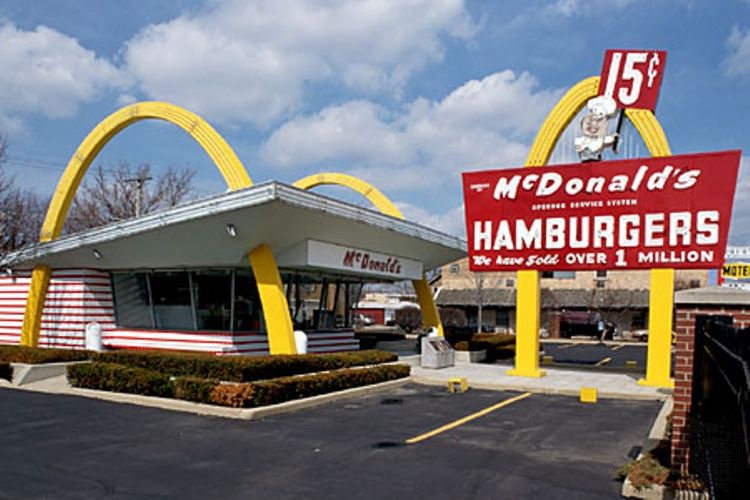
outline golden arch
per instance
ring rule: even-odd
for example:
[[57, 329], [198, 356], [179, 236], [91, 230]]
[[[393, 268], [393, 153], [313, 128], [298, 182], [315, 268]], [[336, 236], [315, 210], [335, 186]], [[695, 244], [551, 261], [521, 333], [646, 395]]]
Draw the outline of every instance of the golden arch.
[[[159, 119], [175, 124], [186, 132], [204, 149], [219, 170], [231, 190], [239, 189], [252, 186], [252, 181], [241, 162], [226, 141], [205, 121], [197, 115], [183, 108], [165, 102], [142, 102], [124, 107], [105, 118], [87, 135], [71, 158], [58, 184], [47, 211], [40, 236], [40, 243], [59, 237], [70, 206], [85, 173], [104, 146], [116, 135], [131, 124], [147, 119]], [[296, 353], [292, 327], [285, 299], [277, 266], [269, 247], [261, 245], [250, 252], [249, 259], [256, 278], [267, 327], [270, 352], [274, 354]], [[37, 346], [39, 337], [42, 314], [51, 272], [49, 266], [39, 265], [33, 270], [22, 329], [21, 344], [29, 346]]]
[[[660, 387], [673, 387], [673, 382], [670, 378], [670, 362], [674, 276], [674, 269], [655, 269], [650, 272], [649, 316], [649, 341], [646, 379], [638, 383]], [[519, 271], [517, 281], [517, 301], [516, 305], [517, 327], [517, 347], [515, 368], [508, 371], [510, 375], [537, 377], [544, 375], [539, 369], [539, 335], [541, 302], [540, 297], [539, 276], [537, 271]], [[600, 77], [589, 77], [571, 87], [547, 116], [535, 139], [526, 161], [526, 166], [533, 167], [546, 165], [561, 134], [590, 98], [597, 96]], [[626, 115], [636, 128], [653, 157], [671, 155], [671, 151], [662, 127], [651, 111], [628, 109]]]
[[[369, 183], [351, 175], [336, 173], [319, 173], [298, 180], [293, 185], [301, 189], [307, 190], [322, 185], [336, 185], [346, 187], [360, 194], [367, 199], [379, 210], [383, 213], [399, 219], [404, 219], [403, 214], [382, 192]], [[441, 337], [444, 333], [440, 318], [429, 285], [424, 278], [412, 281], [420, 305], [424, 326], [436, 327]]]

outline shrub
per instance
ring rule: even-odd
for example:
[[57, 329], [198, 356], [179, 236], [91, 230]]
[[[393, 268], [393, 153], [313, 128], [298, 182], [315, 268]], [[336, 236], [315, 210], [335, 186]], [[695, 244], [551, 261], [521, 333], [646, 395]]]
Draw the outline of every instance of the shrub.
[[623, 478], [627, 476], [635, 488], [639, 489], [651, 485], [661, 485], [666, 483], [670, 473], [670, 469], [664, 466], [651, 454], [646, 454], [643, 457], [624, 466], [618, 470], [618, 474]]
[[496, 347], [511, 345], [515, 345], [516, 339], [516, 335], [494, 334], [474, 334], [471, 339], [471, 342], [477, 344], [485, 344], [489, 346]]
[[380, 351], [361, 351], [344, 353], [311, 355], [237, 356], [221, 357], [209, 354], [195, 353], [181, 353], [154, 351], [132, 351], [123, 350], [95, 354], [95, 361], [114, 363], [156, 371], [163, 374], [179, 377], [183, 376], [237, 382], [246, 382], [350, 367], [385, 363], [397, 360], [397, 354]]
[[245, 384], [221, 384], [215, 387], [213, 393], [213, 401], [217, 404], [236, 407], [253, 407], [269, 405], [316, 395], [407, 377], [411, 368], [407, 365], [387, 365], [364, 368], [352, 369], [345, 369], [332, 372], [290, 377], [284, 377]]
[[486, 334], [475, 334], [469, 342], [469, 346], [470, 350], [487, 350], [487, 361], [497, 361], [495, 360], [512, 358], [515, 354], [515, 345], [516, 337], [512, 335]]
[[71, 385], [76, 387], [163, 397], [174, 397], [174, 386], [169, 376], [153, 371], [140, 368], [124, 366], [118, 364], [94, 362], [92, 363], [72, 365], [67, 367], [67, 376]]
[[174, 382], [174, 393], [175, 398], [202, 403], [212, 403], [212, 391], [220, 384], [218, 380], [209, 380], [192, 377], [179, 377]]
[[10, 381], [12, 380], [13, 370], [10, 364], [11, 363], [4, 362], [6, 363], [0, 363], [0, 379], [4, 379]]
[[91, 358], [92, 353], [88, 351], [67, 349], [51, 349], [12, 345], [4, 345], [0, 347], [0, 362], [37, 364], [61, 362], [83, 361]]
[[192, 377], [183, 377], [172, 380], [169, 376], [154, 371], [108, 363], [96, 363], [68, 366], [68, 378], [72, 386], [77, 387], [164, 397], [172, 397], [192, 401], [240, 408], [263, 406], [325, 393], [407, 377], [411, 371], [409, 365], [388, 365], [360, 368], [347, 368], [330, 372], [279, 378], [249, 383], [225, 383]]
[[460, 342], [456, 342], [453, 346], [454, 350], [459, 351], [471, 351], [470, 346], [468, 341], [458, 341]]
[[238, 408], [251, 406], [248, 402], [252, 401], [253, 395], [253, 385], [246, 383], [240, 383], [238, 384], [220, 384], [214, 387], [211, 397], [211, 400], [214, 404]]

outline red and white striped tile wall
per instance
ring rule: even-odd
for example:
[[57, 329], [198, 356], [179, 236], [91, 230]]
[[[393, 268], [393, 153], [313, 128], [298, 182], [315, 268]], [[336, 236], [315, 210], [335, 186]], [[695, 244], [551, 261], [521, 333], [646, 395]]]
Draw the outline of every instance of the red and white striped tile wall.
[[[44, 308], [39, 343], [39, 347], [84, 349], [85, 345], [85, 325], [94, 321], [100, 324], [102, 331], [102, 343], [107, 348], [176, 350], [210, 352], [217, 354], [268, 354], [267, 336], [263, 334], [220, 332], [161, 331], [121, 328], [115, 325], [114, 305], [109, 274], [95, 270], [53, 270]], [[26, 302], [32, 274], [26, 270], [9, 275], [0, 276], [0, 344], [19, 344]], [[359, 342], [350, 331], [336, 332], [308, 332], [308, 351], [312, 353], [337, 352], [359, 349]]]

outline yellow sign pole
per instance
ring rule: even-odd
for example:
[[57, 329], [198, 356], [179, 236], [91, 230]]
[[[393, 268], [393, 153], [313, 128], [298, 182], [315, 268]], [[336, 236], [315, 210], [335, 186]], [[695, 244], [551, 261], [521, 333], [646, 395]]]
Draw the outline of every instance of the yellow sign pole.
[[659, 387], [674, 387], [674, 380], [670, 378], [673, 298], [674, 274], [674, 269], [651, 269], [650, 274], [649, 317], [649, 329], [646, 378], [638, 381], [639, 385]]
[[516, 322], [517, 327], [515, 368], [507, 371], [507, 375], [530, 377], [542, 377], [547, 373], [539, 369], [539, 336], [541, 301], [538, 271], [530, 271], [526, 270], [517, 272]]
[[[639, 383], [660, 387], [673, 387], [673, 382], [670, 378], [674, 269], [653, 269], [651, 275], [649, 314], [649, 341], [647, 371], [646, 378]], [[515, 368], [508, 371], [509, 375], [539, 377], [545, 374], [539, 370], [539, 333], [541, 304], [538, 271], [519, 271], [517, 275], [516, 326], [517, 331]], [[526, 161], [526, 166], [533, 167], [546, 165], [558, 140], [566, 128], [590, 98], [597, 96], [599, 81], [599, 76], [584, 79], [569, 89], [547, 116], [535, 139]], [[626, 109], [626, 115], [641, 136], [652, 157], [671, 156], [671, 151], [662, 127], [650, 110]]]

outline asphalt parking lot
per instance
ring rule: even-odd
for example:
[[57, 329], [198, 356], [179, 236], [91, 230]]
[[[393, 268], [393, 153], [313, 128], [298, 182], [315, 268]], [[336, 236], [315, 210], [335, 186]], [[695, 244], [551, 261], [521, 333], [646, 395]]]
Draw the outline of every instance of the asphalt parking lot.
[[654, 402], [603, 400], [593, 405], [582, 404], [572, 397], [531, 395], [455, 428], [409, 445], [405, 441], [505, 400], [517, 397], [520, 393], [471, 390], [467, 394], [450, 395], [444, 388], [410, 385], [384, 393], [345, 400], [315, 408], [256, 421], [225, 420], [61, 395], [50, 395], [0, 388], [0, 498], [446, 498], [619, 498], [620, 483], [612, 480], [614, 469], [626, 461], [631, 447], [643, 444], [661, 404]]
[[[594, 368], [606, 370], [626, 371], [637, 373], [645, 373], [647, 353], [647, 348], [645, 344], [639, 345], [592, 343], [577, 342], [574, 340], [566, 343], [552, 342], [542, 342], [543, 355], [553, 357], [553, 365], [562, 367], [569, 366], [577, 368]], [[628, 367], [628, 361], [636, 363]]]

